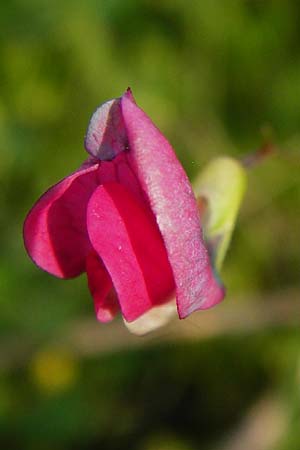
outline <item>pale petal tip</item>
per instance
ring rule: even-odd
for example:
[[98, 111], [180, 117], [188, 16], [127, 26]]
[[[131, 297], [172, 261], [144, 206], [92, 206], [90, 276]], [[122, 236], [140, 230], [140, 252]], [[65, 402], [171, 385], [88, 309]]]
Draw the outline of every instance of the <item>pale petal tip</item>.
[[[120, 153], [126, 150], [128, 146], [126, 129], [125, 128], [120, 104], [121, 98], [117, 98], [106, 102], [99, 107], [97, 109], [93, 114], [89, 123], [84, 142], [84, 146], [87, 152], [99, 160], [104, 161], [109, 161], [115, 158]], [[128, 94], [128, 98], [133, 98], [131, 94]]]
[[164, 326], [176, 317], [176, 313], [177, 311], [175, 299], [173, 299], [162, 305], [156, 306], [151, 309], [142, 315], [134, 321], [128, 322], [123, 316], [123, 320], [125, 325], [131, 333], [139, 336], [143, 336], [155, 330]]

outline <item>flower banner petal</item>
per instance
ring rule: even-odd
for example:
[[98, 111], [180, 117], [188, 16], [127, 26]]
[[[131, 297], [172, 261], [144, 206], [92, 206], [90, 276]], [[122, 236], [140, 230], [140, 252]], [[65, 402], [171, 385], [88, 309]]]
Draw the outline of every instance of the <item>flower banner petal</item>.
[[195, 198], [190, 183], [171, 146], [145, 113], [133, 103], [127, 94], [122, 97], [121, 104], [124, 121], [127, 130], [129, 146], [128, 158], [150, 203], [166, 246], [169, 260], [173, 271], [176, 287], [176, 294], [178, 311], [180, 318], [184, 318], [196, 310], [210, 307], [222, 300], [224, 296], [224, 291], [215, 278], [210, 264], [209, 257], [202, 238], [202, 232]]

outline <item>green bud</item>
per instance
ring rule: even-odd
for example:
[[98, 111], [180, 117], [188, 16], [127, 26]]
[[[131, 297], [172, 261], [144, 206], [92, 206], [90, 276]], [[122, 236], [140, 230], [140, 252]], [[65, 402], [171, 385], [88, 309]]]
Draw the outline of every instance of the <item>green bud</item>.
[[238, 213], [245, 191], [247, 182], [247, 178], [245, 169], [239, 161], [229, 157], [218, 157], [210, 162], [204, 169], [193, 184], [196, 197], [201, 200], [206, 204], [203, 222], [204, 234], [213, 258], [216, 269], [220, 271], [229, 244]]

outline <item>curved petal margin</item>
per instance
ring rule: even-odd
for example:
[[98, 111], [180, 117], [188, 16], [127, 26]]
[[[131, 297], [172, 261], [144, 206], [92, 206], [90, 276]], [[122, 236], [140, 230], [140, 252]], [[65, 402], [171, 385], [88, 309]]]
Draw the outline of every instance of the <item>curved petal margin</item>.
[[80, 169], [49, 189], [36, 203], [27, 215], [24, 225], [24, 241], [26, 250], [33, 261], [44, 270], [60, 278], [69, 278], [77, 276], [85, 270], [85, 259], [91, 248], [86, 229], [86, 213], [87, 203], [92, 193], [98, 184], [97, 175], [98, 163], [87, 168]]
[[129, 96], [125, 94], [121, 101], [122, 114], [127, 131], [129, 146], [128, 157], [144, 191], [148, 198], [167, 249], [168, 257], [172, 268], [176, 286], [176, 298], [179, 317], [184, 318], [196, 310], [209, 308], [222, 300], [224, 296], [224, 290], [215, 279], [210, 263], [208, 253], [203, 242], [202, 233], [196, 202], [190, 183], [171, 146], [145, 113], [132, 102]]

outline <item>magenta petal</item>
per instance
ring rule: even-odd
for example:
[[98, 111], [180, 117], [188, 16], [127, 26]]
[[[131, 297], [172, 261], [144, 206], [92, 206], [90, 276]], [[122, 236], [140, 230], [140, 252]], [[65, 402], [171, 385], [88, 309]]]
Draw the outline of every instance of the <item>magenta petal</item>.
[[38, 200], [29, 213], [24, 224], [24, 239], [26, 250], [34, 262], [45, 271], [62, 278], [75, 277], [85, 270], [85, 259], [91, 248], [86, 228], [86, 213], [87, 203], [93, 191], [98, 185], [97, 176], [98, 164], [92, 166], [73, 173], [51, 188]]
[[112, 320], [119, 310], [119, 305], [115, 294], [113, 290], [113, 285], [110, 277], [102, 262], [93, 250], [88, 256], [86, 262], [86, 268], [89, 288], [94, 301], [94, 303], [97, 319], [101, 322], [108, 322]]
[[152, 214], [137, 201], [134, 195], [121, 185], [116, 183], [108, 183], [97, 188], [89, 201], [87, 215], [87, 224], [89, 236], [93, 246], [109, 273], [117, 293], [122, 313], [127, 321], [133, 321], [155, 305], [167, 301], [174, 289], [173, 277], [162, 239]]
[[207, 252], [202, 237], [202, 232], [195, 198], [189, 181], [172, 148], [168, 142], [144, 112], [131, 101], [127, 94], [122, 97], [121, 104], [124, 121], [127, 130], [129, 145], [128, 159], [134, 169], [142, 187], [148, 198], [167, 248], [168, 257], [173, 271], [176, 287], [176, 294], [178, 311], [180, 318], [184, 318], [195, 310], [208, 308], [221, 301], [224, 295], [224, 290], [215, 280]]

